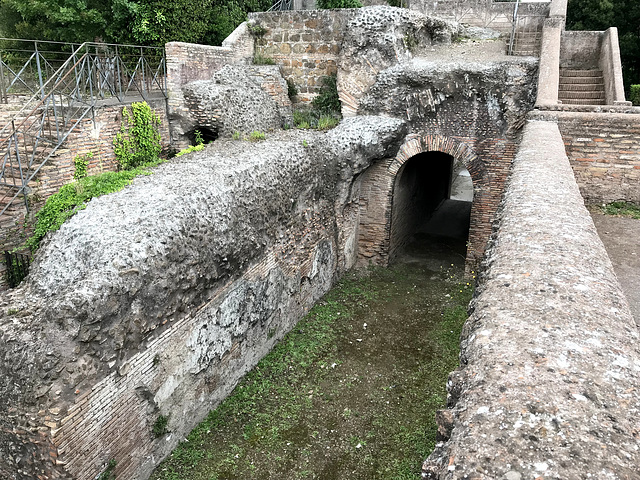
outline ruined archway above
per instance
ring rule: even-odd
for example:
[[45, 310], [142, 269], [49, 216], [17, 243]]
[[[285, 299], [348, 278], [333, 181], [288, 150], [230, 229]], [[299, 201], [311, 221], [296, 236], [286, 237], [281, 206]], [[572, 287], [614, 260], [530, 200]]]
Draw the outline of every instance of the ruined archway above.
[[469, 172], [474, 183], [484, 176], [485, 170], [485, 165], [469, 146], [469, 145], [454, 138], [440, 135], [426, 134], [428, 135], [410, 134], [405, 140], [394, 160], [389, 164], [389, 174], [396, 175], [404, 163], [411, 158], [421, 153], [437, 151], [449, 154], [458, 161], [461, 161]]

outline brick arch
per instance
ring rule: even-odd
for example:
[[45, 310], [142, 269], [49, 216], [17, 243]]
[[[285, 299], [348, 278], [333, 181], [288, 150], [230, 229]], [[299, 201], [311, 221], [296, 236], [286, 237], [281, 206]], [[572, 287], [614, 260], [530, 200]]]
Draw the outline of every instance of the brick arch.
[[485, 164], [468, 144], [455, 138], [438, 135], [424, 135], [412, 134], [406, 137], [396, 156], [376, 163], [364, 172], [361, 186], [360, 209], [360, 219], [358, 237], [358, 254], [360, 263], [370, 263], [387, 266], [390, 258], [390, 245], [393, 198], [396, 182], [406, 162], [416, 155], [427, 152], [441, 152], [451, 155], [455, 161], [460, 161], [469, 172], [473, 183], [474, 195], [471, 211], [470, 228], [466, 262], [468, 270], [476, 268], [482, 256], [491, 227], [491, 219], [481, 213], [486, 210], [487, 170]]

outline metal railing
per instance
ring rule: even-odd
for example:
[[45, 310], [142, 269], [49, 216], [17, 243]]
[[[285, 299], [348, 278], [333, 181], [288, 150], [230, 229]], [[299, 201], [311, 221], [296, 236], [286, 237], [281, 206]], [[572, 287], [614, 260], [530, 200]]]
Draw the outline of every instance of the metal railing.
[[30, 256], [26, 254], [12, 253], [8, 251], [4, 251], [4, 255], [6, 264], [6, 271], [7, 281], [10, 288], [14, 288], [18, 286], [27, 275], [29, 271], [30, 261]]
[[33, 42], [37, 51], [25, 56], [25, 62], [18, 70], [15, 58], [9, 59], [8, 50], [0, 51], [7, 61], [0, 59], [0, 99], [17, 94], [31, 93], [31, 97], [0, 131], [0, 216], [4, 213], [22, 193], [27, 208], [28, 186], [48, 160], [66, 140], [79, 123], [90, 116], [94, 121], [94, 106], [101, 101], [110, 99], [119, 103], [136, 98], [147, 100], [153, 97], [166, 98], [166, 66], [164, 49], [160, 48], [86, 42], [80, 45], [66, 44], [73, 48], [62, 63], [59, 56], [46, 58], [41, 46], [44, 42]]
[[283, 11], [292, 10], [293, 4], [292, 6], [293, 0], [278, 0], [266, 11]]

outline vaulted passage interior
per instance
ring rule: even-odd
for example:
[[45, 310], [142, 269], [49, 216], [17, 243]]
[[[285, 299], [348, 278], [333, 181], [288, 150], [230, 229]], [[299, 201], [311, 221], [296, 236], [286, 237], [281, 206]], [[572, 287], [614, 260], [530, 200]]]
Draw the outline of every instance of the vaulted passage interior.
[[465, 258], [466, 254], [466, 243], [468, 239], [473, 188], [468, 172], [460, 162], [455, 162], [453, 156], [442, 152], [430, 151], [417, 154], [405, 162], [397, 174], [393, 190], [390, 242], [390, 261], [406, 253], [410, 255], [428, 254], [434, 250], [449, 249]]

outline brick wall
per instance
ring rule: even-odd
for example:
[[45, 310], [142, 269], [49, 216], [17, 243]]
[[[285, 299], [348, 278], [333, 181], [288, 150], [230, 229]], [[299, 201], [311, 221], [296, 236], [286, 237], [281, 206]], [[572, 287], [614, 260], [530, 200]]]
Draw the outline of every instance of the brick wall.
[[267, 29], [266, 34], [256, 42], [256, 49], [264, 56], [274, 59], [279, 66], [285, 79], [293, 81], [299, 92], [297, 100], [301, 102], [308, 102], [314, 98], [322, 84], [321, 79], [326, 76], [336, 74], [337, 70], [337, 62], [346, 25], [353, 15], [353, 10], [341, 9], [337, 10], [321, 10], [254, 13], [249, 14], [249, 18]]
[[469, 271], [475, 269], [482, 258], [488, 240], [492, 231], [492, 227], [512, 161], [517, 147], [516, 141], [504, 138], [497, 138], [478, 142], [478, 138], [415, 134], [409, 136], [401, 148], [396, 158], [380, 161], [368, 169], [363, 176], [361, 192], [361, 222], [359, 228], [359, 257], [361, 263], [386, 264], [393, 255], [392, 234], [392, 209], [396, 178], [403, 165], [414, 156], [424, 152], [442, 152], [451, 155], [456, 162], [461, 162], [469, 172], [474, 185], [474, 195], [471, 212], [470, 225], [466, 264]]
[[565, 143], [566, 152], [574, 172], [578, 185], [586, 203], [604, 203], [620, 200], [640, 203], [640, 109], [635, 113], [559, 112], [553, 113]]
[[[88, 165], [88, 175], [93, 175], [108, 171], [116, 171], [118, 167], [113, 150], [113, 139], [120, 129], [123, 105], [96, 106], [94, 111], [95, 121], [90, 117], [81, 121], [64, 143], [41, 169], [35, 180], [30, 183], [31, 192], [29, 196], [30, 206], [30, 213], [27, 212], [23, 202], [19, 197], [0, 219], [0, 250], [8, 250], [20, 245], [31, 235], [35, 222], [34, 214], [42, 207], [49, 196], [55, 193], [64, 185], [72, 181], [75, 168], [74, 157], [92, 152], [93, 156]], [[164, 98], [149, 102], [161, 121], [160, 130], [162, 146], [167, 148], [170, 144], [169, 129]], [[0, 263], [0, 291], [7, 289], [5, 266], [2, 259]]]

